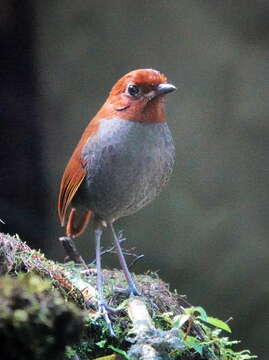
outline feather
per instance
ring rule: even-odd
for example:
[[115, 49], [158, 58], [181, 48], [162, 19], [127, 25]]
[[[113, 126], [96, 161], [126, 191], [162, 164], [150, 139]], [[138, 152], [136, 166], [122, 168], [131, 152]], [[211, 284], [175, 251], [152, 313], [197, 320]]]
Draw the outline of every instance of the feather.
[[75, 238], [76, 237], [80, 236], [85, 230], [87, 226], [90, 221], [92, 214], [93, 213], [89, 210], [85, 210], [85, 208], [72, 208], [68, 218], [68, 220], [66, 228], [66, 232], [67, 236]]
[[66, 167], [62, 178], [58, 200], [58, 213], [62, 227], [63, 225], [64, 227], [67, 210], [85, 177], [86, 173], [85, 165], [82, 159], [81, 154], [83, 147], [86, 143], [90, 137], [94, 136], [94, 134], [98, 131], [99, 123], [99, 119], [95, 116], [86, 128], [79, 142]]
[[73, 154], [64, 172], [63, 177], [61, 182], [60, 191], [58, 202], [58, 212], [62, 227], [65, 223], [66, 212], [69, 206], [80, 185], [86, 176], [86, 172], [80, 160], [76, 155], [78, 154]]

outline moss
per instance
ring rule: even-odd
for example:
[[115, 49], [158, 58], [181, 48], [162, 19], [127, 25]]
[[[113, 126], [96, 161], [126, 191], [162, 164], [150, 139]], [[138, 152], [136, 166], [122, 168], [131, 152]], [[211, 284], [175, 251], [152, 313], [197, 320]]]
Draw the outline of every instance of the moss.
[[104, 292], [108, 305], [121, 310], [116, 313], [112, 313], [110, 317], [116, 337], [111, 337], [105, 322], [98, 312], [96, 297], [96, 272], [94, 266], [86, 272], [84, 267], [73, 263], [61, 264], [49, 260], [41, 253], [31, 249], [17, 237], [8, 236], [0, 233], [0, 272], [7, 274], [0, 279], [0, 358], [4, 360], [25, 360], [60, 359], [85, 360], [102, 358], [107, 360], [124, 359], [144, 359], [143, 351], [147, 348], [156, 353], [155, 359], [194, 360], [245, 360], [253, 358], [247, 350], [237, 351], [233, 348], [238, 342], [229, 340], [231, 330], [226, 322], [208, 316], [205, 310], [200, 307], [194, 307], [183, 297], [169, 290], [169, 286], [154, 273], [135, 276], [149, 313], [154, 323], [155, 328], [147, 334], [135, 334], [132, 328], [132, 324], [127, 314], [128, 296], [116, 288], [126, 288], [127, 284], [121, 271], [117, 270], [104, 270]]
[[47, 359], [50, 357], [54, 359], [62, 359], [64, 355], [65, 349], [67, 344], [71, 345], [79, 341], [83, 323], [83, 319], [80, 312], [74, 304], [68, 303], [64, 300], [57, 290], [53, 289], [50, 283], [33, 274], [19, 274], [16, 278], [7, 275], [0, 278], [0, 329], [1, 359], [16, 360]]

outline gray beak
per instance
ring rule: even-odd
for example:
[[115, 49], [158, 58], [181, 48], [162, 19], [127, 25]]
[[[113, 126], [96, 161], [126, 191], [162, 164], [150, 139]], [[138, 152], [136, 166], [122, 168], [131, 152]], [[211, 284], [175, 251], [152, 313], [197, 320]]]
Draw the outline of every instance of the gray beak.
[[174, 86], [174, 85], [166, 83], [164, 83], [159, 85], [158, 84], [157, 91], [156, 90], [157, 94], [158, 95], [164, 95], [166, 94], [174, 91], [178, 89]]

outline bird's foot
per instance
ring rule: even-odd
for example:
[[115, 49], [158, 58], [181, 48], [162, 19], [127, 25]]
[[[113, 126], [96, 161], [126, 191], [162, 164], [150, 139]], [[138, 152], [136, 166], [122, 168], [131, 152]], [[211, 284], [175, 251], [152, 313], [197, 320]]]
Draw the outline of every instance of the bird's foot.
[[130, 284], [129, 285], [128, 289], [129, 291], [129, 295], [132, 296], [141, 296], [141, 294], [137, 288], [136, 284], [134, 282]]
[[112, 325], [109, 315], [109, 313], [115, 314], [121, 311], [122, 310], [111, 307], [102, 299], [98, 301], [98, 310], [99, 312], [103, 317], [107, 325], [111, 336], [115, 337], [116, 336], [114, 331]]
[[100, 304], [99, 307], [99, 311], [103, 317], [108, 327], [110, 335], [113, 337], [115, 337], [116, 336], [112, 326], [111, 321], [109, 316], [108, 311], [106, 304]]

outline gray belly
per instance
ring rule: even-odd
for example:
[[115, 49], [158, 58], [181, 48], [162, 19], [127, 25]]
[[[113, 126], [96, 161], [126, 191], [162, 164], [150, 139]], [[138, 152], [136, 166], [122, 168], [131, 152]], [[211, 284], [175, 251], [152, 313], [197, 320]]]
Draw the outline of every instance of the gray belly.
[[170, 131], [166, 123], [162, 123], [144, 124], [136, 122], [132, 122], [116, 118], [109, 120], [102, 120], [98, 134], [91, 138], [84, 147], [82, 155], [86, 163], [87, 177], [83, 185], [83, 189], [85, 205], [101, 218], [107, 221], [129, 215], [137, 211], [153, 200], [168, 180], [171, 174], [174, 162], [175, 154], [174, 146]]

